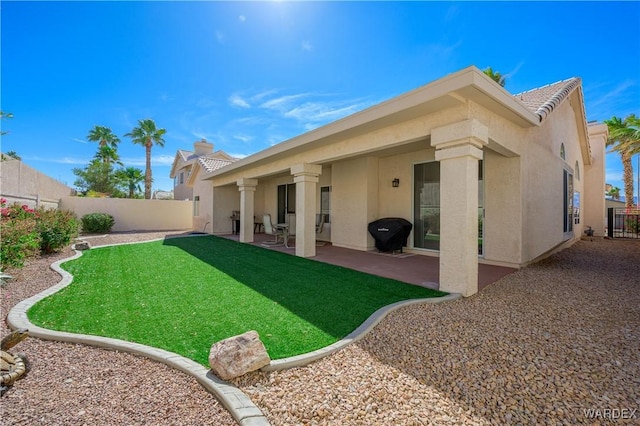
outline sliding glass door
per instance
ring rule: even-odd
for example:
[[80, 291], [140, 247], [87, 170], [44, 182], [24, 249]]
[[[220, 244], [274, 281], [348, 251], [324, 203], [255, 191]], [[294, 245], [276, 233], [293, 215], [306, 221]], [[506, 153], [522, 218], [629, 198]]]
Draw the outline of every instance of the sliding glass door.
[[[440, 163], [436, 161], [414, 165], [414, 248], [419, 248], [438, 251], [440, 247]], [[483, 236], [484, 204], [483, 161], [479, 161], [478, 188], [479, 201], [478, 212], [478, 254], [483, 255]]]
[[414, 164], [414, 247], [432, 250], [439, 250], [440, 244], [440, 162], [428, 162], [430, 163]]

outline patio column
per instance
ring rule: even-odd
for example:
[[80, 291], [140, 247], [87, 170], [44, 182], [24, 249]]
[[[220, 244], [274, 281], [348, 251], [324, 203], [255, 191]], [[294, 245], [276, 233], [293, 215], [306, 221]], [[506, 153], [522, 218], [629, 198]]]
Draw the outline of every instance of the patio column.
[[320, 165], [304, 163], [291, 166], [291, 173], [294, 177], [294, 181], [296, 184], [296, 235], [295, 252], [297, 256], [304, 257], [312, 257], [316, 255], [316, 240], [315, 225], [317, 186], [322, 169]]
[[431, 136], [431, 144], [436, 148], [435, 159], [440, 162], [440, 245], [439, 272], [440, 290], [460, 293], [466, 297], [478, 292], [478, 174], [479, 160], [483, 158], [482, 147], [488, 143], [488, 128], [473, 118], [464, 121], [433, 129]]
[[243, 178], [236, 181], [240, 192], [240, 228], [239, 241], [249, 243], [254, 241], [254, 196], [258, 182], [256, 179]]

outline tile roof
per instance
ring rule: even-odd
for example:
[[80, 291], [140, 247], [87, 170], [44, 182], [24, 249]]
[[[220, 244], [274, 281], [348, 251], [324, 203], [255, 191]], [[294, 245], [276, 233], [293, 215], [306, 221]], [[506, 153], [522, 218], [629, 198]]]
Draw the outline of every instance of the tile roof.
[[553, 110], [556, 107], [573, 92], [573, 90], [579, 86], [581, 82], [580, 78], [576, 77], [564, 80], [535, 89], [514, 95], [514, 97], [520, 100], [529, 110], [538, 115], [542, 122]]
[[183, 150], [179, 149], [178, 152], [182, 158], [183, 161], [187, 161], [198, 158], [198, 154], [197, 156], [193, 151]]
[[225, 160], [217, 158], [200, 157], [198, 160], [200, 164], [205, 170], [207, 172], [211, 172], [215, 170], [219, 169], [227, 165], [232, 164], [232, 161]]

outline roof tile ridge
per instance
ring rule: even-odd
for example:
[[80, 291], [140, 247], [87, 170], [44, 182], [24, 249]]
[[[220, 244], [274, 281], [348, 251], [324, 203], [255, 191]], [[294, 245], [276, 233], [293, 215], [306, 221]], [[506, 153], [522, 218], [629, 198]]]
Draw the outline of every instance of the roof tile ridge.
[[538, 107], [535, 113], [539, 117], [540, 123], [565, 99], [566, 99], [573, 90], [580, 85], [581, 79], [577, 77], [574, 77], [569, 79], [560, 81], [554, 84], [564, 83], [548, 100]]

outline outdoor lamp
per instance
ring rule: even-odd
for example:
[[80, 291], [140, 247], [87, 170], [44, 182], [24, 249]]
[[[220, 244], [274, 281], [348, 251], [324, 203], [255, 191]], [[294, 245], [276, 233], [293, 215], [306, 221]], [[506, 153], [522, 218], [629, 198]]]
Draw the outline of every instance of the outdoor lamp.
[[399, 187], [399, 178], [394, 178], [392, 181], [392, 185], [394, 188]]

